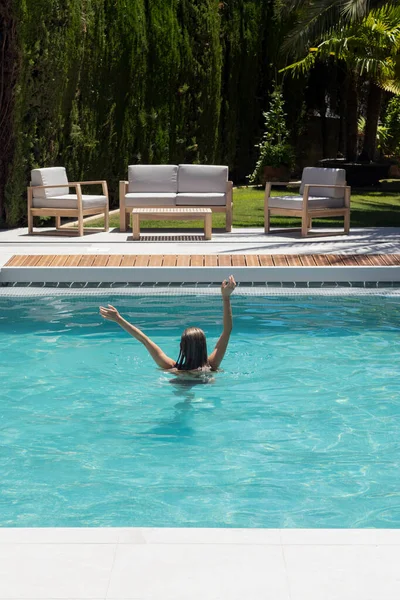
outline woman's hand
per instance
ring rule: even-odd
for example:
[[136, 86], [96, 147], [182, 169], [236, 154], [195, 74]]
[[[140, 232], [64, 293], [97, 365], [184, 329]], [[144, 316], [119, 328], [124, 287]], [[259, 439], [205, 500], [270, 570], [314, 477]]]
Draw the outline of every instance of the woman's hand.
[[236, 286], [236, 283], [233, 276], [231, 275], [228, 280], [224, 280], [222, 283], [221, 288], [221, 293], [224, 298], [226, 298], [230, 296], [234, 290]]
[[113, 305], [108, 305], [108, 308], [102, 307], [101, 305], [100, 310], [100, 315], [104, 318], [108, 320], [116, 322], [120, 319], [120, 315], [117, 309], [112, 306]]

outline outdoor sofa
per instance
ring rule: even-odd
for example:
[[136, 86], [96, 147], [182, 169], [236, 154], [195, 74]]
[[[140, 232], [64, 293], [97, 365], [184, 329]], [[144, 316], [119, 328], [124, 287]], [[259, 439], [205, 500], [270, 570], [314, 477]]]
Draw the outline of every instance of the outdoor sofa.
[[209, 208], [214, 212], [221, 212], [226, 214], [226, 231], [230, 232], [232, 227], [232, 211], [233, 207], [232, 194], [233, 183], [228, 180], [228, 167], [211, 165], [133, 165], [128, 167], [128, 181], [120, 181], [120, 231], [126, 231], [132, 209], [137, 208], [181, 208], [188, 207]]

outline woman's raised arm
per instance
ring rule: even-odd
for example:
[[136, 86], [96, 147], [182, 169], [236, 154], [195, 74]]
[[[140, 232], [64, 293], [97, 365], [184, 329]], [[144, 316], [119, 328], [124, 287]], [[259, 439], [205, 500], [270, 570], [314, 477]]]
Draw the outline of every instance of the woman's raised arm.
[[139, 329], [124, 319], [119, 313], [117, 309], [108, 304], [108, 308], [100, 307], [100, 315], [105, 319], [116, 322], [119, 325], [128, 333], [145, 346], [151, 356], [158, 366], [164, 369], [169, 369], [175, 366], [175, 361], [167, 356], [156, 344]]
[[213, 370], [217, 370], [224, 357], [228, 344], [232, 327], [232, 313], [230, 301], [230, 296], [235, 288], [236, 287], [236, 283], [232, 275], [228, 279], [222, 282], [221, 291], [223, 302], [223, 331], [213, 351], [208, 358], [209, 364]]

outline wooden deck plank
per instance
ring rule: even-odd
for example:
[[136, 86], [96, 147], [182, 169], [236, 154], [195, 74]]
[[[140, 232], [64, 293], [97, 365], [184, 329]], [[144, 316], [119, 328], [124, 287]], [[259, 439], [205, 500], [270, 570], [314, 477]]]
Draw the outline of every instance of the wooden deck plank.
[[93, 265], [96, 255], [83, 255], [78, 265], [80, 267], [89, 267]]
[[38, 262], [37, 262], [36, 266], [41, 267], [50, 267], [53, 260], [55, 257], [55, 255], [42, 255]]
[[93, 266], [97, 267], [106, 266], [108, 261], [108, 255], [96, 255], [92, 265]]
[[64, 267], [73, 267], [78, 266], [81, 259], [82, 258], [81, 255], [69, 255], [66, 260], [64, 264]]
[[326, 257], [328, 261], [328, 266], [337, 267], [343, 267], [343, 263], [342, 256], [339, 254], [327, 254]]
[[384, 256], [388, 266], [396, 266], [400, 265], [400, 255], [398, 254], [388, 254]]
[[53, 268], [54, 267], [56, 266], [60, 267], [64, 266], [67, 259], [68, 255], [56, 255], [52, 263]]
[[220, 254], [218, 260], [220, 268], [221, 267], [228, 267], [232, 266], [231, 257], [231, 255], [229, 254]]
[[371, 266], [372, 264], [367, 255], [354, 255], [355, 261], [357, 264], [357, 266]]
[[26, 255], [14, 255], [10, 260], [6, 265], [6, 266], [10, 266], [17, 267], [22, 266], [23, 263], [26, 259]]
[[258, 255], [245, 255], [245, 257], [246, 265], [249, 267], [256, 267], [260, 266]]
[[16, 266], [16, 264], [18, 257], [17, 255], [13, 255], [5, 264], [4, 266], [7, 267], [12, 267]]
[[40, 258], [40, 255], [28, 255], [25, 260], [23, 266], [26, 267], [32, 267], [36, 266]]
[[288, 255], [286, 256], [287, 264], [290, 266], [302, 266], [302, 264], [299, 256], [297, 255]]
[[233, 254], [232, 257], [232, 266], [237, 267], [242, 267], [246, 266], [245, 255], [239, 254]]
[[182, 267], [183, 266], [190, 266], [190, 256], [188, 255], [181, 255], [177, 256], [176, 266]]
[[204, 256], [202, 255], [191, 255], [191, 260], [190, 265], [193, 267], [202, 267], [204, 264]]
[[120, 266], [123, 258], [123, 255], [110, 255], [106, 266], [109, 267], [116, 267]]
[[346, 266], [357, 266], [357, 263], [355, 258], [354, 255], [342, 255], [341, 257], [343, 265]]
[[218, 256], [216, 255], [205, 255], [204, 264], [204, 266], [212, 267], [214, 266], [218, 266]]
[[137, 257], [135, 263], [135, 267], [147, 267], [149, 262], [150, 257], [147, 255], [137, 255]]
[[388, 266], [399, 266], [400, 264], [400, 255], [398, 254], [389, 254], [384, 256]]
[[29, 262], [30, 256], [28, 255], [22, 255], [21, 257], [20, 255], [19, 265], [17, 266], [21, 266], [25, 267], [27, 262]]
[[137, 256], [135, 255], [124, 255], [121, 261], [120, 266], [129, 267], [133, 267], [135, 264]]
[[259, 261], [261, 266], [274, 266], [272, 255], [267, 255], [261, 254], [263, 255], [259, 255]]
[[385, 255], [368, 255], [368, 258], [372, 266], [381, 266], [382, 264], [386, 266], [390, 265], [390, 260], [389, 258], [386, 262], [386, 258]]
[[375, 255], [369, 255], [369, 259], [372, 266], [388, 266], [389, 263], [385, 261], [385, 255], [377, 254], [373, 254]]
[[20, 256], [19, 265], [17, 266], [29, 266], [30, 261], [31, 257], [30, 255], [22, 255], [24, 256]]
[[327, 266], [400, 266], [400, 254], [371, 254], [367, 255], [325, 254], [304, 255], [232, 254], [190, 255], [72, 255], [13, 255], [7, 262], [5, 266], [10, 267], [47, 267], [100, 266], [133, 266], [137, 267], [154, 266], [172, 267], [177, 266], [231, 267], [278, 266]]
[[314, 261], [317, 267], [318, 266], [329, 266], [330, 264], [329, 257], [328, 259], [327, 255], [314, 255]]
[[163, 255], [150, 255], [148, 266], [158, 267], [162, 266], [163, 262]]
[[272, 255], [274, 266], [283, 267], [284, 267], [288, 266], [287, 262], [286, 257], [285, 255]]
[[164, 255], [163, 264], [163, 266], [168, 267], [175, 267], [176, 265], [176, 255]]
[[300, 258], [302, 266], [312, 267], [316, 266], [316, 264], [314, 260], [314, 256], [312, 255], [300, 255]]

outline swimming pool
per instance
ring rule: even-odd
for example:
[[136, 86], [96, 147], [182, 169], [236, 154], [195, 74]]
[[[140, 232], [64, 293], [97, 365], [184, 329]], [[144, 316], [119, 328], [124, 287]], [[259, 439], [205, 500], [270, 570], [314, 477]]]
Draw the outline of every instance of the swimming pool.
[[[0, 526], [154, 526], [225, 527], [400, 527], [400, 493], [398, 483], [400, 452], [400, 299], [380, 296], [362, 298], [234, 296], [234, 332], [224, 361], [212, 384], [188, 386], [176, 385], [174, 376], [157, 369], [143, 348], [115, 325], [99, 319], [97, 306], [108, 298], [0, 298], [0, 378], [1, 400], [0, 462]], [[110, 300], [127, 318], [147, 332], [170, 355], [176, 358], [181, 329], [193, 323], [205, 328], [212, 350], [221, 328], [221, 302], [217, 296], [114, 297]]]

